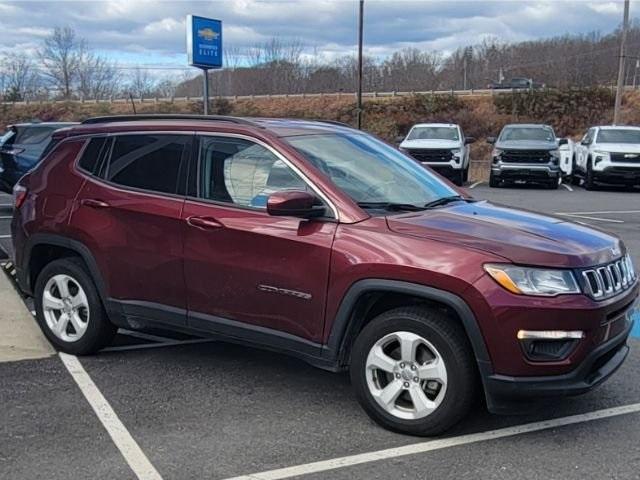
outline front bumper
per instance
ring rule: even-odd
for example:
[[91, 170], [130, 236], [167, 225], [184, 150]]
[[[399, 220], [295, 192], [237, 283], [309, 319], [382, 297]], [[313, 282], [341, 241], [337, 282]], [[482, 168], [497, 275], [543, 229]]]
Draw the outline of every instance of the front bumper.
[[420, 162], [421, 164], [430, 168], [435, 171], [439, 174], [447, 178], [453, 177], [459, 172], [463, 169], [462, 162], [456, 162], [452, 161], [447, 163], [425, 162]]
[[622, 364], [627, 356], [629, 349], [626, 343], [634, 322], [630, 320], [626, 329], [616, 336], [592, 351], [574, 371], [561, 375], [526, 377], [518, 377], [495, 374], [488, 376], [485, 380], [485, 387], [490, 395], [496, 400], [501, 397], [510, 399], [575, 395], [585, 393], [603, 382], [613, 374]]
[[505, 180], [554, 180], [560, 177], [562, 173], [559, 165], [551, 164], [544, 164], [508, 163], [499, 162], [492, 164], [491, 169], [493, 175]]

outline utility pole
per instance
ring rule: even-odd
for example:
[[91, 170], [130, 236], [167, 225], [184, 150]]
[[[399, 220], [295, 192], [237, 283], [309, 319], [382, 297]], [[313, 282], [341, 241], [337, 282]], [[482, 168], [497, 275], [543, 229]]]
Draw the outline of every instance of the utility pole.
[[208, 69], [203, 67], [203, 108], [203, 112], [205, 116], [209, 114], [209, 94]]
[[362, 56], [363, 46], [363, 24], [364, 4], [364, 0], [359, 0], [358, 34], [358, 65], [357, 88], [357, 128], [361, 130], [362, 118], [362, 88], [363, 60]]
[[465, 54], [463, 58], [463, 90], [467, 91], [467, 58], [466, 51], [465, 49]]
[[618, 124], [624, 86], [625, 54], [625, 50], [629, 18], [629, 0], [625, 0], [624, 7], [623, 28], [621, 36], [618, 77], [615, 101], [613, 123], [614, 125]]

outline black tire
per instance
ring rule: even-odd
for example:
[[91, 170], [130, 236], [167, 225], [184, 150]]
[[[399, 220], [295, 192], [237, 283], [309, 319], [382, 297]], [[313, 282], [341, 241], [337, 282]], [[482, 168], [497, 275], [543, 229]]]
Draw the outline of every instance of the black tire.
[[458, 170], [454, 171], [453, 183], [458, 186], [463, 186], [464, 184], [464, 170], [460, 169], [462, 170]]
[[587, 162], [586, 171], [584, 179], [584, 188], [589, 191], [592, 191], [596, 189], [596, 185], [595, 183], [594, 176], [592, 168], [592, 162], [590, 157]]
[[468, 166], [464, 169], [463, 180], [465, 182], [469, 181], [468, 180], [469, 174], [469, 165], [466, 165]]
[[[400, 307], [381, 314], [365, 326], [355, 341], [352, 352], [350, 370], [351, 381], [358, 401], [369, 416], [384, 428], [401, 433], [419, 436], [431, 436], [443, 433], [465, 417], [476, 398], [477, 378], [476, 368], [470, 344], [463, 329], [458, 322], [437, 310], [419, 307]], [[395, 332], [409, 332], [420, 336], [430, 342], [439, 352], [447, 369], [447, 385], [441, 402], [438, 407], [425, 417], [417, 419], [403, 419], [393, 415], [381, 407], [374, 399], [367, 384], [367, 359], [369, 352], [375, 343], [387, 335]]]
[[501, 180], [494, 175], [492, 171], [490, 174], [489, 185], [492, 188], [499, 188], [501, 185]]
[[[38, 276], [35, 284], [34, 299], [37, 321], [48, 340], [58, 349], [66, 353], [77, 355], [85, 355], [94, 353], [110, 343], [118, 329], [109, 321], [103, 306], [96, 287], [91, 277], [87, 271], [82, 260], [73, 257], [69, 257], [53, 261], [45, 266]], [[65, 341], [54, 334], [47, 324], [44, 314], [43, 299], [45, 287], [50, 279], [60, 274], [69, 276], [82, 288], [86, 296], [88, 305], [88, 317], [86, 330], [80, 338], [74, 341]]]
[[581, 181], [581, 177], [578, 174], [578, 170], [575, 155], [572, 158], [572, 166], [570, 180], [573, 185], [579, 186]]
[[554, 179], [546, 184], [548, 190], [557, 190], [559, 187], [559, 179]]

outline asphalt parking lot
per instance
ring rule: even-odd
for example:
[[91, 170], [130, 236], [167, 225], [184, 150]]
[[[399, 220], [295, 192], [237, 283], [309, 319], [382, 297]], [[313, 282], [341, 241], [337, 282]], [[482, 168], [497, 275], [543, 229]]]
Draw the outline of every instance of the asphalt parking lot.
[[[115, 345], [98, 355], [80, 358], [59, 356], [0, 364], [0, 479], [149, 479], [266, 479], [287, 478], [322, 479], [363, 478], [537, 479], [640, 479], [640, 326], [637, 321], [630, 356], [620, 371], [604, 385], [589, 394], [544, 404], [537, 413], [518, 416], [491, 416], [480, 402], [467, 419], [441, 439], [420, 439], [387, 432], [371, 422], [354, 400], [347, 376], [328, 373], [286, 356], [201, 339], [158, 332], [121, 332]], [[476, 184], [470, 190], [474, 197], [561, 216], [619, 234], [632, 252], [636, 266], [640, 264], [640, 192], [612, 189], [588, 193], [577, 186], [553, 191], [530, 188], [491, 189], [485, 184]], [[10, 197], [0, 195], [0, 246], [9, 249]]]

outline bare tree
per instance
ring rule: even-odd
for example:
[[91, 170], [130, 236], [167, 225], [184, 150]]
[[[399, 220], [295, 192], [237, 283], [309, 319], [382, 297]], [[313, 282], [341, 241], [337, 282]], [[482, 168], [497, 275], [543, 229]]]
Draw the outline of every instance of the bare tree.
[[55, 27], [54, 32], [44, 40], [44, 45], [39, 54], [44, 70], [45, 74], [53, 85], [59, 90], [63, 98], [67, 99], [71, 98], [73, 85], [76, 78], [79, 64], [83, 47], [83, 42], [77, 38], [74, 30], [69, 27]]
[[128, 92], [135, 97], [142, 98], [151, 96], [156, 84], [154, 80], [147, 69], [139, 68], [134, 69], [128, 86]]
[[31, 59], [25, 56], [14, 53], [9, 53], [0, 62], [0, 69], [2, 73], [2, 90], [5, 100], [10, 101], [20, 101], [32, 97], [37, 89], [39, 82], [39, 76]]
[[89, 98], [99, 100], [107, 98], [111, 96], [117, 91], [118, 83], [120, 79], [116, 65], [90, 51], [86, 42], [81, 40], [79, 49], [77, 69], [77, 88], [82, 98]]

